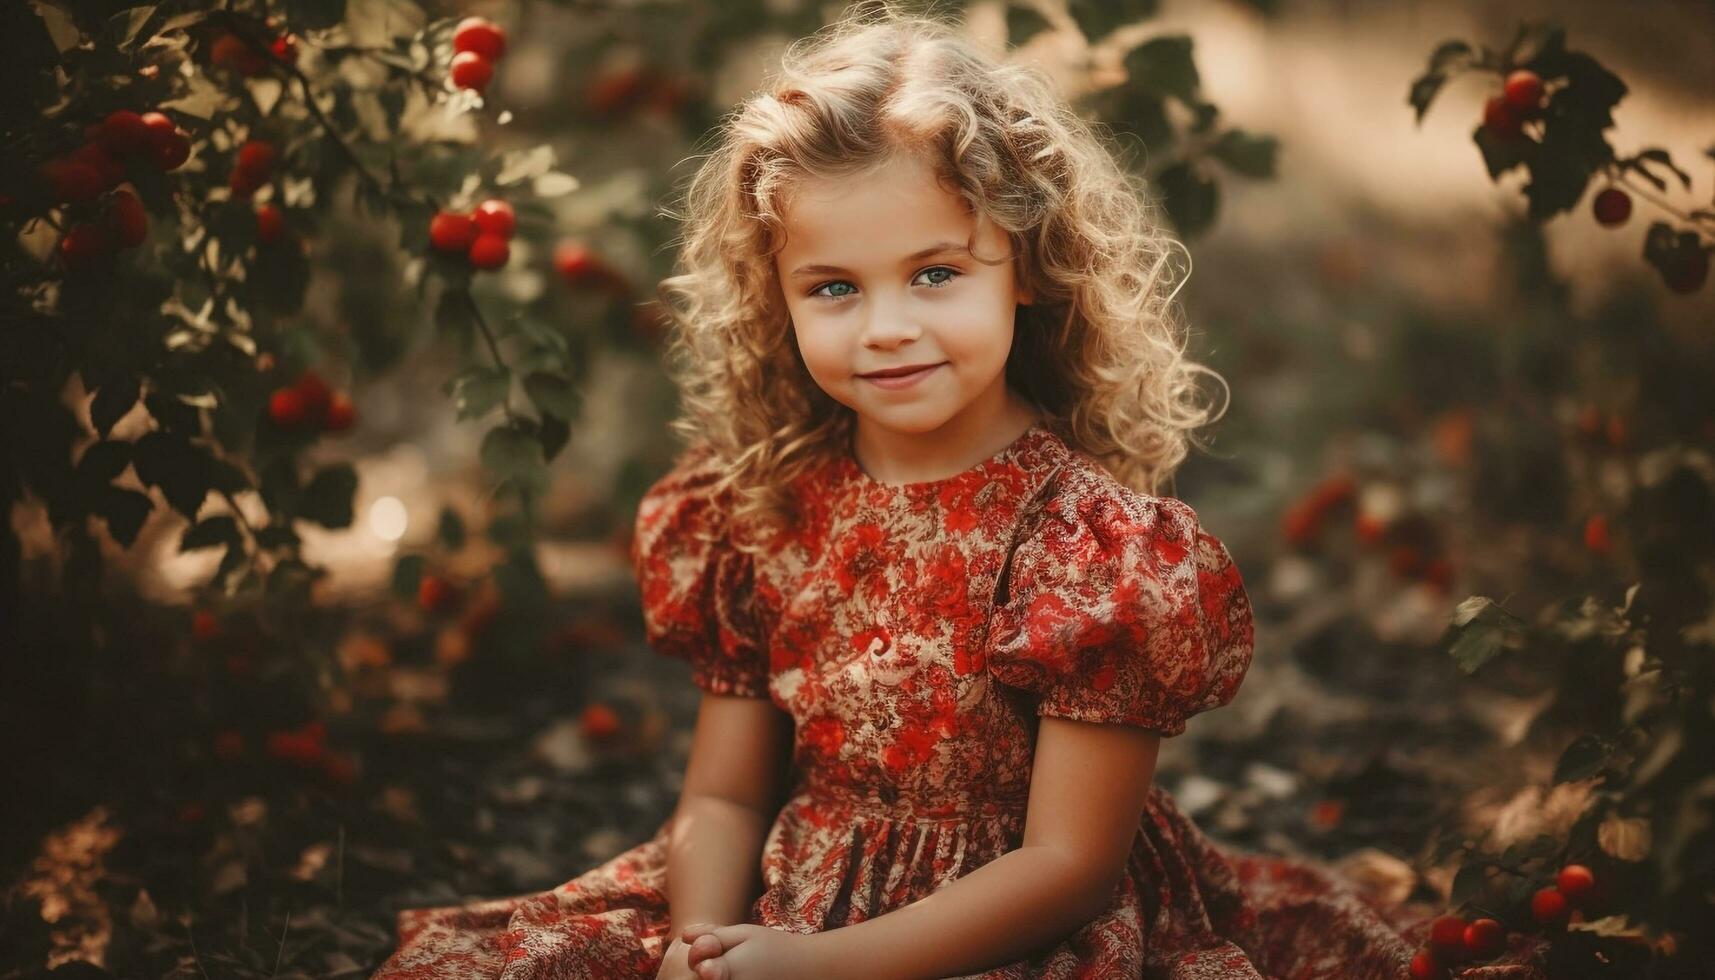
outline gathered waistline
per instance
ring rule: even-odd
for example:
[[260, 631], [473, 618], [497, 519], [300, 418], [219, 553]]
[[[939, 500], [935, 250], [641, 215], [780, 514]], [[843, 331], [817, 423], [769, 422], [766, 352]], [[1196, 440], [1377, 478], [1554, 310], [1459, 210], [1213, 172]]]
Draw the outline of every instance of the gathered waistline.
[[975, 799], [956, 797], [943, 800], [930, 800], [882, 797], [845, 785], [823, 782], [800, 782], [793, 790], [792, 799], [805, 799], [833, 804], [859, 815], [922, 823], [953, 823], [985, 818], [1023, 817], [1027, 809], [1028, 795], [987, 799]]

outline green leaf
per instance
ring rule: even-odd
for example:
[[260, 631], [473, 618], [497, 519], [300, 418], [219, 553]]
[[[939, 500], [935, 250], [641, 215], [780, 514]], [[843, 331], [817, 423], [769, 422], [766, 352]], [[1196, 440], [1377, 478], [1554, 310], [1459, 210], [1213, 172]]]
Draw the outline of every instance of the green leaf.
[[136, 403], [140, 394], [140, 381], [132, 375], [107, 379], [97, 391], [91, 403], [91, 420], [96, 432], [103, 437], [109, 435], [113, 427]]
[[1456, 68], [1461, 68], [1471, 60], [1472, 50], [1466, 42], [1455, 40], [1442, 42], [1431, 56], [1425, 73], [1412, 82], [1407, 102], [1414, 107], [1416, 121], [1420, 124], [1431, 103]]
[[1023, 45], [1036, 35], [1052, 26], [1035, 7], [1020, 3], [1011, 3], [1006, 7], [1006, 22], [1008, 42], [1014, 46]]
[[1211, 149], [1212, 155], [1238, 174], [1254, 178], [1274, 178], [1278, 143], [1274, 137], [1248, 133], [1242, 130], [1234, 129], [1225, 132]]
[[1068, 0], [1068, 11], [1088, 40], [1093, 43], [1120, 27], [1132, 24], [1155, 15], [1157, 11], [1157, 3], [1153, 0]]
[[194, 521], [209, 492], [213, 477], [213, 459], [206, 449], [194, 445], [184, 438], [158, 430], [146, 434], [135, 443], [133, 461], [138, 475], [145, 483], [159, 488], [173, 508], [190, 520]]
[[115, 47], [122, 51], [128, 51], [135, 43], [137, 36], [156, 12], [156, 6], [138, 6], [111, 16], [104, 31]]
[[391, 579], [391, 590], [401, 598], [414, 599], [418, 592], [426, 564], [424, 556], [416, 554], [406, 554], [399, 557], [395, 564]]
[[1471, 674], [1503, 652], [1522, 646], [1524, 623], [1486, 596], [1472, 596], [1461, 602], [1454, 611], [1449, 631], [1453, 638], [1448, 651], [1463, 673]]
[[308, 602], [308, 590], [317, 576], [317, 572], [299, 560], [285, 559], [278, 562], [267, 576], [266, 591], [271, 596], [287, 597], [300, 602]]
[[353, 499], [358, 483], [356, 471], [351, 465], [342, 463], [324, 467], [317, 472], [305, 489], [300, 506], [300, 516], [329, 528], [348, 528], [353, 521]]
[[197, 523], [186, 530], [181, 539], [180, 550], [182, 552], [238, 543], [239, 539], [238, 527], [233, 517], [229, 515], [217, 515]]
[[443, 507], [439, 517], [437, 529], [437, 538], [443, 547], [455, 551], [463, 547], [466, 540], [466, 531], [464, 523], [457, 511], [450, 507]]
[[527, 376], [524, 383], [525, 391], [535, 405], [543, 411], [564, 420], [570, 420], [577, 416], [581, 400], [579, 391], [563, 376], [545, 372], [536, 372]]
[[492, 410], [506, 398], [510, 387], [510, 374], [502, 368], [477, 367], [469, 370], [450, 381], [444, 389], [453, 399], [459, 419], [479, 417]]
[[1180, 163], [1164, 169], [1156, 179], [1162, 195], [1164, 205], [1178, 232], [1186, 238], [1194, 237], [1212, 225], [1219, 206], [1219, 188], [1207, 175], [1190, 163]]
[[255, 533], [258, 546], [266, 549], [295, 548], [300, 545], [300, 537], [289, 524], [274, 524], [258, 529]]
[[146, 494], [130, 489], [109, 486], [101, 494], [98, 511], [106, 520], [110, 534], [122, 547], [129, 548], [135, 541], [143, 524], [153, 509], [153, 502]]
[[1159, 96], [1175, 98], [1188, 105], [1197, 102], [1200, 79], [1193, 57], [1193, 42], [1189, 36], [1180, 34], [1154, 38], [1133, 49], [1126, 57], [1124, 63], [1132, 85]]
[[302, 242], [290, 235], [283, 235], [280, 240], [272, 244], [258, 244], [256, 257], [249, 268], [255, 298], [261, 306], [279, 315], [293, 315], [303, 308], [310, 277], [310, 264]]
[[570, 428], [566, 421], [552, 415], [543, 415], [536, 433], [537, 441], [541, 444], [545, 459], [551, 462], [566, 445], [570, 437]]
[[493, 576], [506, 608], [523, 612], [540, 608], [546, 604], [549, 596], [547, 586], [535, 564], [530, 552], [526, 551], [495, 567]]
[[1588, 779], [1600, 773], [1613, 755], [1616, 746], [1608, 739], [1594, 734], [1585, 734], [1574, 740], [1563, 753], [1554, 770], [1553, 783], [1558, 783]]
[[77, 470], [80, 478], [93, 488], [106, 485], [123, 472], [131, 460], [133, 445], [126, 442], [105, 440], [90, 445], [84, 452], [78, 463]]
[[515, 427], [501, 426], [490, 431], [484, 439], [480, 452], [483, 465], [502, 479], [513, 480], [526, 490], [537, 491], [545, 489], [547, 484], [546, 460], [541, 446], [532, 434]]

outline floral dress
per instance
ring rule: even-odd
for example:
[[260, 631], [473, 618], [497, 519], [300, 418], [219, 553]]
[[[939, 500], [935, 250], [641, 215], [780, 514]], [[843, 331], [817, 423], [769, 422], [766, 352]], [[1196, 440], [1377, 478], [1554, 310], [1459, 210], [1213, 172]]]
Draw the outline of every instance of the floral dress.
[[[1040, 423], [994, 456], [951, 478], [905, 485], [876, 482], [846, 453], [811, 471], [791, 487], [800, 519], [755, 556], [734, 546], [739, 537], [712, 488], [720, 472], [708, 454], [692, 449], [642, 499], [632, 548], [648, 638], [658, 652], [689, 660], [695, 685], [712, 693], [769, 699], [795, 723], [791, 791], [767, 833], [760, 858], [763, 885], [747, 921], [803, 935], [838, 928], [908, 905], [1022, 844], [1034, 743], [1040, 716], [1134, 725], [1171, 737], [1184, 731], [1188, 717], [1230, 701], [1253, 658], [1253, 612], [1240, 576], [1224, 545], [1177, 499], [1134, 492]], [[1124, 874], [1104, 912], [1039, 954], [975, 975], [984, 978], [1400, 978], [1416, 943], [1329, 874], [1308, 864], [1216, 848], [1157, 785], [1150, 791]], [[670, 817], [648, 840], [548, 892], [398, 913], [399, 945], [376, 980], [447, 978], [653, 978], [671, 938], [666, 879]], [[1540, 974], [1488, 967], [1471, 975], [1512, 980]]]

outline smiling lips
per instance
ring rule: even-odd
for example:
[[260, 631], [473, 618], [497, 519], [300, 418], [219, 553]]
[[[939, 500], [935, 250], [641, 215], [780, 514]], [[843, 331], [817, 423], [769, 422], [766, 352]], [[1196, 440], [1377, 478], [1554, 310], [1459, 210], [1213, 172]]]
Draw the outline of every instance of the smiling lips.
[[858, 376], [883, 388], [896, 389], [908, 387], [930, 374], [935, 369], [942, 363], [908, 366], [863, 374]]

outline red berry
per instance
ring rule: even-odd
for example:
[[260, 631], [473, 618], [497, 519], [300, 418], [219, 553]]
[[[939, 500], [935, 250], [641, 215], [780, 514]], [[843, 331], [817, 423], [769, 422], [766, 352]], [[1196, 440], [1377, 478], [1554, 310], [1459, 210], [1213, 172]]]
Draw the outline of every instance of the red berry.
[[229, 187], [234, 198], [248, 199], [262, 186], [265, 181], [252, 171], [240, 167], [234, 169], [230, 174]]
[[1594, 874], [1587, 866], [1576, 864], [1568, 864], [1559, 871], [1556, 883], [1558, 891], [1572, 904], [1579, 904], [1590, 895], [1596, 884]]
[[1457, 915], [1448, 914], [1437, 917], [1432, 923], [1428, 942], [1436, 953], [1444, 955], [1457, 951], [1463, 952], [1463, 940], [1465, 929], [1467, 924], [1463, 918]]
[[294, 388], [279, 388], [272, 394], [269, 404], [269, 419], [275, 426], [284, 429], [295, 429], [303, 425], [309, 414], [303, 394]]
[[354, 784], [357, 779], [357, 770], [354, 762], [347, 754], [336, 752], [328, 752], [322, 760], [322, 769], [325, 775], [333, 782], [339, 785], [346, 786]]
[[478, 231], [476, 224], [468, 214], [442, 211], [434, 216], [430, 223], [429, 234], [431, 245], [439, 251], [464, 253], [468, 250]]
[[588, 91], [587, 100], [590, 107], [595, 113], [606, 114], [625, 110], [637, 101], [644, 91], [645, 74], [638, 68], [625, 68], [606, 72], [597, 78]]
[[49, 186], [54, 199], [57, 203], [73, 203], [93, 200], [104, 191], [102, 176], [96, 168], [85, 161], [72, 158], [60, 158], [43, 163], [39, 172]]
[[296, 382], [294, 387], [304, 402], [308, 419], [319, 422], [326, 414], [331, 402], [332, 390], [319, 375], [313, 371], [305, 371]]
[[1629, 195], [1622, 189], [1615, 187], [1609, 187], [1597, 194], [1593, 202], [1593, 212], [1596, 219], [1602, 226], [1615, 227], [1624, 224], [1632, 213], [1632, 202]]
[[1462, 939], [1466, 951], [1471, 955], [1478, 958], [1492, 957], [1501, 951], [1505, 943], [1505, 930], [1497, 920], [1490, 918], [1480, 918], [1475, 920], [1465, 928]]
[[1511, 136], [1519, 133], [1523, 121], [1518, 111], [1500, 95], [1493, 95], [1485, 102], [1483, 122], [1484, 127], [1496, 135]]
[[1400, 545], [1392, 550], [1389, 557], [1389, 568], [1397, 577], [1408, 578], [1414, 575], [1422, 565], [1422, 555], [1417, 549], [1409, 545]]
[[124, 164], [114, 155], [114, 150], [108, 143], [96, 141], [84, 144], [70, 156], [72, 160], [89, 165], [98, 175], [101, 190], [106, 191], [115, 188], [126, 179], [127, 175]]
[[1536, 109], [1540, 104], [1543, 92], [1543, 81], [1534, 71], [1519, 68], [1506, 77], [1503, 87], [1503, 97], [1507, 104], [1517, 110], [1524, 112]]
[[242, 76], [251, 76], [260, 73], [266, 69], [266, 63], [262, 56], [245, 41], [232, 33], [223, 33], [211, 43], [209, 59], [211, 64], [233, 71]]
[[275, 60], [285, 64], [295, 64], [297, 59], [297, 39], [295, 35], [288, 33], [276, 37], [270, 44], [270, 51]]
[[488, 199], [478, 204], [471, 214], [472, 219], [481, 233], [493, 234], [509, 239], [513, 235], [516, 224], [515, 212], [511, 204], [501, 199]]
[[492, 62], [499, 59], [504, 53], [507, 39], [504, 30], [487, 19], [479, 17], [467, 17], [459, 23], [453, 35], [453, 49], [458, 52], [473, 52]]
[[220, 627], [218, 619], [213, 613], [207, 610], [198, 610], [193, 614], [192, 623], [192, 635], [198, 642], [208, 642], [217, 638], [220, 634]]
[[437, 575], [429, 574], [423, 576], [420, 582], [417, 599], [419, 607], [425, 612], [433, 614], [443, 610], [453, 602], [456, 597], [456, 590], [451, 583]]
[[475, 268], [486, 270], [496, 269], [505, 265], [509, 258], [510, 252], [509, 244], [506, 238], [497, 234], [483, 233], [478, 235], [472, 243], [467, 253], [468, 259]]
[[305, 737], [318, 742], [325, 742], [326, 734], [325, 723], [318, 719], [312, 719], [299, 728], [299, 732]]
[[1568, 904], [1566, 898], [1557, 888], [1546, 887], [1537, 891], [1533, 896], [1531, 902], [1531, 909], [1534, 920], [1544, 925], [1555, 925], [1564, 921], [1568, 913]]
[[355, 408], [349, 396], [344, 393], [335, 393], [331, 397], [322, 425], [323, 432], [347, 432], [355, 423]]
[[115, 150], [124, 153], [144, 152], [150, 145], [152, 135], [150, 129], [139, 113], [126, 109], [118, 109], [108, 114], [100, 128], [101, 138]]
[[270, 203], [262, 205], [256, 209], [257, 235], [259, 241], [265, 243], [273, 243], [279, 240], [284, 231], [284, 215], [278, 207]]
[[606, 704], [596, 703], [587, 707], [580, 716], [580, 725], [583, 736], [593, 741], [607, 740], [617, 734], [621, 728], [621, 722], [617, 714]]
[[1586, 548], [1593, 553], [1600, 555], [1608, 555], [1612, 549], [1611, 535], [1606, 517], [1601, 514], [1595, 514], [1588, 518], [1584, 527], [1583, 535]]
[[[152, 128], [152, 145], [151, 155], [158, 168], [163, 171], [172, 171], [183, 165], [190, 156], [190, 146], [188, 138], [175, 128], [164, 132]], [[145, 114], [145, 120], [151, 115], [161, 114]]]
[[268, 140], [254, 139], [246, 142], [238, 149], [237, 166], [241, 169], [251, 172], [259, 182], [265, 181], [271, 176], [278, 158], [278, 151], [274, 144]]
[[1695, 292], [1701, 288], [1708, 278], [1710, 262], [1709, 253], [1700, 249], [1684, 253], [1663, 272], [1664, 280], [1670, 289], [1678, 293], [1687, 294]]
[[1446, 968], [1429, 949], [1418, 950], [1411, 961], [1409, 969], [1411, 977], [1415, 980], [1438, 980], [1446, 976]]
[[554, 254], [553, 262], [556, 272], [567, 282], [575, 285], [587, 283], [602, 277], [605, 271], [604, 265], [593, 251], [586, 244], [573, 240], [566, 240], [558, 245]]
[[483, 91], [493, 76], [493, 67], [490, 61], [474, 51], [461, 51], [452, 58], [450, 66], [450, 77], [455, 87]]
[[107, 230], [99, 225], [91, 223], [80, 223], [69, 228], [60, 243], [59, 250], [62, 258], [68, 268], [79, 269], [87, 267], [112, 253], [114, 244]]
[[127, 190], [119, 190], [111, 199], [108, 220], [118, 244], [124, 247], [136, 247], [146, 240], [148, 228], [148, 218], [142, 204], [136, 195]]

